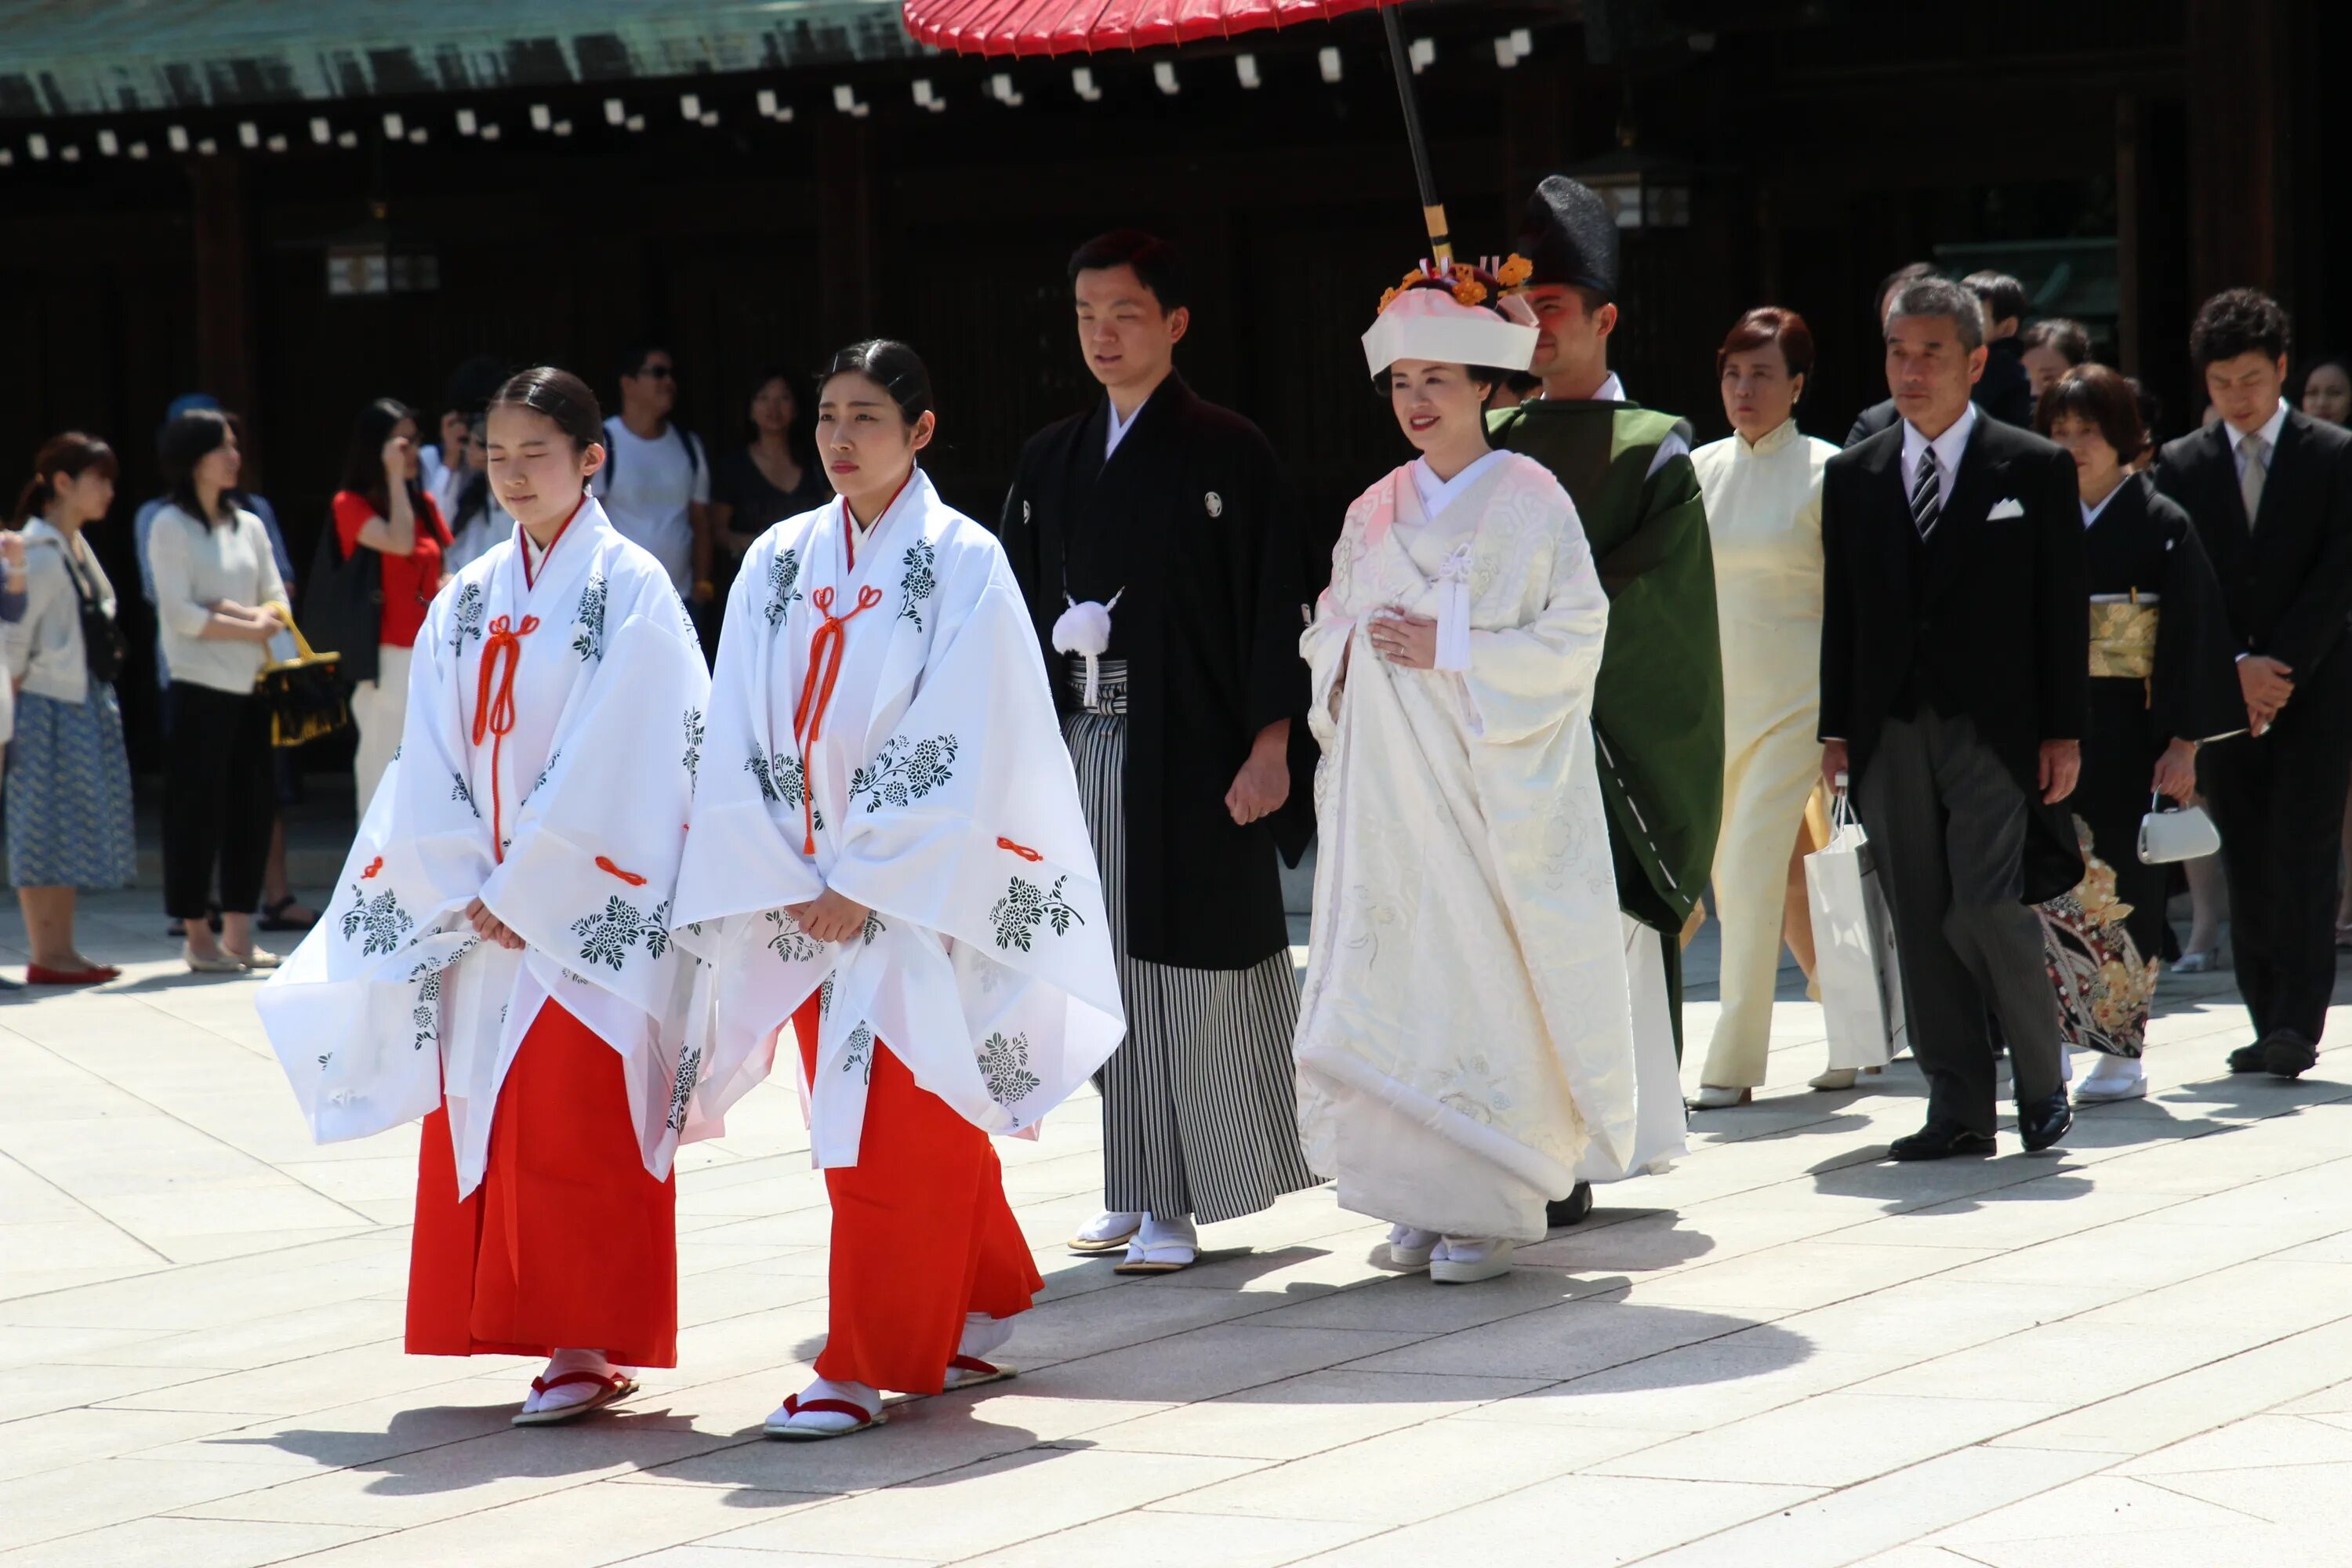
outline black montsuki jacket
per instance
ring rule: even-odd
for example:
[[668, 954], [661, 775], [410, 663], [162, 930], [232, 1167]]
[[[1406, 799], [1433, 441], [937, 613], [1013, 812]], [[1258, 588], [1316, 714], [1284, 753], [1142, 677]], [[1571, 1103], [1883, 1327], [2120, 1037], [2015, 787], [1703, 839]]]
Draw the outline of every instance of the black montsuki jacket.
[[[1313, 745], [1304, 718], [1310, 689], [1298, 642], [1307, 617], [1295, 511], [1274, 449], [1249, 420], [1199, 398], [1174, 374], [1151, 395], [1107, 463], [1108, 401], [1045, 428], [1024, 447], [998, 531], [1027, 601], [1062, 710], [1077, 706], [1065, 678], [1070, 657], [1051, 648], [1051, 629], [1070, 601], [1118, 601], [1108, 657], [1129, 661], [1128, 754], [1124, 788], [1128, 951], [1138, 959], [1192, 969], [1246, 969], [1288, 945], [1275, 849], [1296, 862], [1312, 831]], [[1233, 823], [1223, 799], [1261, 729], [1291, 719], [1292, 785], [1287, 805], [1273, 817], [1245, 828]]]

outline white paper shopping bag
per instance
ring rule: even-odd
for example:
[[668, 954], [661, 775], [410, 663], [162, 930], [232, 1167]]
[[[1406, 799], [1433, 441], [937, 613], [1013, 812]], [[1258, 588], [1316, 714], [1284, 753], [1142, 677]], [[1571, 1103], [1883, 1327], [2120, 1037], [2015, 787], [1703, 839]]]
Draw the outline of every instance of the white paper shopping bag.
[[1831, 840], [1804, 862], [1816, 955], [1815, 976], [1825, 1009], [1831, 1068], [1864, 1068], [1883, 1066], [1907, 1045], [1892, 913], [1864, 828], [1853, 817], [1847, 795], [1841, 790], [1832, 803]]

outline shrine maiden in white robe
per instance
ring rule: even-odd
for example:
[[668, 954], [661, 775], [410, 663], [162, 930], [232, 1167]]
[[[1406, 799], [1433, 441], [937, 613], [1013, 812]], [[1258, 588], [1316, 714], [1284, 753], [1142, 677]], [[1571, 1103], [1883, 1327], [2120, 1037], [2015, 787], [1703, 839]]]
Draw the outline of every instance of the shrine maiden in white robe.
[[[1316, 785], [1319, 835], [1311, 945], [1296, 1044], [1302, 1126], [1310, 1163], [1334, 1176], [1343, 1207], [1444, 1235], [1539, 1240], [1548, 1200], [1569, 1194], [1587, 1151], [1622, 1163], [1635, 1145], [1634, 1061], [1624, 942], [1589, 713], [1609, 609], [1571, 500], [1546, 468], [1528, 458], [1498, 451], [1473, 465], [1434, 521], [1426, 516], [1409, 464], [1381, 479], [1351, 507], [1334, 553], [1333, 578], [1301, 643], [1314, 679], [1309, 720], [1324, 753]], [[1438, 669], [1408, 669], [1380, 658], [1367, 637], [1370, 616], [1387, 607], [1439, 620]]]
[[[329, 910], [257, 998], [264, 1026], [319, 1141], [356, 1138], [424, 1117], [446, 1099], [461, 1197], [481, 1183], [499, 1088], [535, 1016], [552, 997], [620, 1055], [646, 1170], [666, 1178], [685, 1120], [693, 1072], [679, 1070], [679, 1048], [692, 964], [671, 942], [669, 916], [704, 723], [708, 673], [682, 605], [659, 562], [616, 532], [593, 498], [585, 500], [527, 581], [520, 530], [469, 564], [435, 598], [415, 645], [403, 746], [365, 816]], [[519, 952], [478, 939], [463, 912], [477, 896], [528, 945]]]
[[[779, 1030], [820, 987], [824, 999], [809, 1110], [817, 1166], [856, 1165], [876, 1037], [907, 1066], [917, 1084], [989, 1133], [1028, 1133], [1118, 1047], [1126, 1029], [1097, 869], [1027, 609], [995, 537], [944, 503], [919, 468], [850, 556], [851, 526], [841, 500], [774, 525], [749, 551], [726, 609], [706, 753], [674, 916], [680, 942], [706, 960], [688, 1048], [705, 1053], [700, 1108], [713, 1121], [772, 1068]], [[786, 910], [830, 888], [873, 911], [861, 936], [845, 944], [816, 942]]]

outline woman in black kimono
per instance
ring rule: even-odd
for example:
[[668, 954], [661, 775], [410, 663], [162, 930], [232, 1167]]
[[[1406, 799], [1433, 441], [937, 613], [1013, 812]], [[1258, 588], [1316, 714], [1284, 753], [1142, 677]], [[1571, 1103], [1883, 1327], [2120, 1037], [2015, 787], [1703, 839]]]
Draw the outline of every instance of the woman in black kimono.
[[2092, 363], [2070, 370], [2038, 400], [2036, 427], [2070, 452], [2076, 463], [2088, 563], [2090, 691], [2079, 781], [2071, 803], [2085, 841], [2087, 874], [2077, 889], [2042, 907], [2046, 949], [2069, 1043], [2100, 1052], [2098, 1066], [2075, 1092], [2078, 1101], [2144, 1096], [2140, 1057], [2165, 923], [2166, 867], [2143, 865], [2136, 852], [2139, 823], [2158, 794], [2185, 803], [2194, 792], [2197, 745], [2244, 728], [2245, 719], [2219, 584], [2187, 513], [2124, 466], [2148, 443], [2133, 383], [2111, 368]]

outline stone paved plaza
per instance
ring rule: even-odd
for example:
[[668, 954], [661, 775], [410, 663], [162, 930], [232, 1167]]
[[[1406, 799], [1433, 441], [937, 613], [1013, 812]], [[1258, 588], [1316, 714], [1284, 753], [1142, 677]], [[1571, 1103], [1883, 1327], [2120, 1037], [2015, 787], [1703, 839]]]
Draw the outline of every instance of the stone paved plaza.
[[[1895, 1168], [1876, 1156], [1920, 1119], [1919, 1079], [1906, 1062], [1858, 1093], [1808, 1093], [1822, 1058], [1818, 1007], [1787, 1001], [1769, 1091], [1755, 1107], [1701, 1117], [1692, 1156], [1668, 1174], [1604, 1190], [1594, 1220], [1535, 1249], [1510, 1279], [1459, 1289], [1382, 1275], [1365, 1261], [1381, 1229], [1312, 1191], [1206, 1235], [1204, 1265], [1170, 1279], [1122, 1280], [1056, 1245], [1096, 1205], [1095, 1103], [1070, 1105], [1034, 1143], [1003, 1144], [1009, 1187], [1049, 1289], [1008, 1348], [1017, 1382], [897, 1406], [884, 1429], [805, 1447], [762, 1441], [759, 1421], [803, 1382], [823, 1329], [828, 1215], [793, 1094], [772, 1084], [751, 1098], [729, 1138], [680, 1157], [681, 1362], [620, 1412], [567, 1428], [516, 1432], [507, 1422], [534, 1364], [409, 1358], [399, 1348], [415, 1133], [313, 1148], [251, 1013], [252, 983], [183, 973], [146, 891], [94, 900], [86, 946], [131, 970], [102, 991], [0, 1001], [0, 1566], [236, 1568], [267, 1563], [902, 1568], [907, 1564], [1583, 1564], [2054, 1568], [2352, 1563], [2352, 1075], [2339, 1048], [2299, 1085], [2220, 1071], [2245, 1028], [2228, 975], [2166, 984], [2147, 1101], [2087, 1110], [2060, 1153]], [[0, 963], [23, 962], [13, 910], [0, 931]], [[1715, 1008], [1697, 1000], [1689, 1025], [1703, 1043]]]

